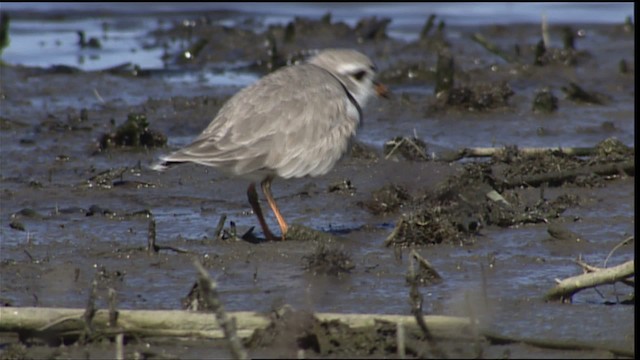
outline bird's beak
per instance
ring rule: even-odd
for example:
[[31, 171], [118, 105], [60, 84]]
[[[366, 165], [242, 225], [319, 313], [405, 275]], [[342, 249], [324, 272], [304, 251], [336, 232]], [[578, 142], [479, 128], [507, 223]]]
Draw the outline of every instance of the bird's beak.
[[390, 92], [386, 86], [378, 82], [374, 81], [373, 83], [376, 94], [380, 97], [387, 99], [389, 98]]

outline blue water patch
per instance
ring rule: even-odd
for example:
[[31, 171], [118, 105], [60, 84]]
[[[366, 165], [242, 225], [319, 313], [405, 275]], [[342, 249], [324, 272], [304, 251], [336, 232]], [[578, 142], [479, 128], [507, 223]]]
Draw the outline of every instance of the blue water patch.
[[[152, 30], [170, 26], [171, 21], [158, 21], [158, 16], [170, 19], [183, 18], [188, 19], [206, 12], [218, 12], [217, 21], [228, 26], [244, 24], [243, 20], [251, 19], [250, 25], [256, 31], [263, 31], [270, 24], [284, 24], [299, 15], [317, 19], [330, 12], [334, 21], [342, 21], [354, 27], [360, 18], [374, 16], [392, 18], [388, 29], [390, 36], [400, 40], [409, 41], [416, 40], [429, 15], [434, 14], [448, 25], [475, 25], [521, 23], [539, 23], [544, 15], [550, 24], [574, 22], [578, 19], [584, 23], [622, 23], [627, 16], [632, 17], [634, 13], [633, 3], [467, 3], [448, 3], [340, 4], [336, 3], [298, 4], [292, 3], [266, 4], [226, 3], [165, 3], [151, 4], [127, 3], [114, 7], [108, 4], [92, 3], [2, 3], [2, 11], [27, 13], [11, 20], [10, 31], [11, 45], [3, 51], [2, 60], [11, 64], [46, 67], [55, 64], [76, 66], [84, 70], [102, 69], [123, 63], [123, 58], [144, 68], [162, 68], [163, 48], [145, 45], [145, 35]], [[101, 42], [102, 49], [79, 48], [77, 31], [84, 31], [86, 39], [95, 38]], [[39, 19], [53, 13], [65, 20]], [[136, 15], [135, 20], [121, 18], [125, 15]], [[38, 19], [30, 19], [28, 14], [38, 15]], [[82, 12], [86, 12], [91, 18], [81, 17]], [[101, 17], [95, 17], [95, 13], [101, 13]]]

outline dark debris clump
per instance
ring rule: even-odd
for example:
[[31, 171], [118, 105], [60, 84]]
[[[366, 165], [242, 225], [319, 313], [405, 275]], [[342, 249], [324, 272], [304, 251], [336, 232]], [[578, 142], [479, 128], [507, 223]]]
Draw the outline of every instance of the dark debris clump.
[[546, 88], [540, 90], [535, 94], [532, 107], [532, 110], [537, 113], [552, 113], [558, 109], [558, 98], [554, 95], [550, 89]]
[[593, 157], [586, 157], [583, 150], [574, 149], [574, 154], [583, 153], [579, 156], [553, 149], [537, 152], [519, 150], [515, 145], [496, 152], [489, 161], [466, 164], [461, 173], [448, 179], [422, 197], [408, 201], [404, 208], [413, 209], [402, 215], [393, 231], [386, 241], [386, 245], [407, 246], [418, 244], [461, 243], [468, 240], [484, 226], [508, 227], [531, 223], [542, 223], [558, 217], [568, 208], [580, 203], [580, 198], [565, 194], [553, 199], [546, 199], [542, 190], [538, 199], [522, 196], [522, 189], [543, 186], [562, 186], [566, 184], [584, 187], [601, 186], [608, 177], [635, 173], [633, 163], [635, 152], [614, 137], [601, 142], [593, 149], [587, 149]]
[[[579, 186], [591, 187], [602, 186], [604, 177], [588, 170], [589, 165], [602, 162], [611, 163], [619, 162], [634, 158], [633, 151], [624, 145], [615, 143], [618, 140], [604, 140], [600, 149], [596, 148], [596, 156], [587, 159], [553, 150], [530, 154], [522, 154], [516, 150], [512, 153], [497, 154], [493, 159], [496, 163], [496, 168], [504, 168], [496, 171], [498, 177], [503, 187], [513, 187], [521, 185], [537, 186], [544, 182], [549, 186], [560, 186], [566, 184], [573, 184]], [[612, 152], [605, 156], [609, 148]]]
[[581, 62], [591, 57], [590, 52], [584, 51], [576, 50], [575, 43], [576, 38], [582, 36], [570, 27], [566, 26], [561, 29], [563, 40], [563, 48], [547, 47], [541, 38], [536, 45], [532, 47], [534, 58], [533, 63], [537, 66], [542, 66], [558, 64], [566, 66], [576, 66]]
[[633, 159], [635, 156], [635, 152], [634, 148], [631, 148], [622, 143], [621, 141], [615, 138], [607, 138], [596, 145], [596, 155], [593, 159], [597, 162], [602, 162], [623, 161]]
[[327, 191], [331, 193], [332, 192], [345, 193], [352, 194], [356, 192], [356, 188], [349, 179], [343, 179], [330, 184], [328, 187]]
[[402, 207], [406, 203], [411, 200], [411, 196], [405, 188], [399, 185], [393, 184], [388, 184], [372, 192], [372, 198], [362, 204], [367, 210], [376, 215], [390, 213], [395, 211]]
[[509, 165], [502, 174], [504, 178], [514, 178], [526, 175], [546, 173], [560, 169], [572, 169], [580, 167], [585, 161], [573, 156], [564, 154], [559, 152], [549, 151], [541, 153], [529, 154], [520, 154], [517, 149], [513, 147], [514, 151], [496, 154], [493, 158], [496, 163], [503, 163]]
[[378, 160], [379, 156], [375, 149], [368, 145], [358, 141], [354, 141], [349, 149], [349, 154], [351, 158], [365, 160]]
[[272, 313], [270, 325], [263, 329], [257, 329], [253, 332], [252, 336], [244, 340], [244, 346], [249, 349], [272, 347], [276, 346], [281, 348], [311, 350], [317, 352], [321, 351], [317, 336], [315, 332], [317, 328], [318, 320], [310, 313], [303, 311], [296, 311], [285, 305], [285, 307]]
[[419, 63], [402, 61], [396, 64], [392, 67], [383, 70], [378, 74], [378, 78], [385, 84], [393, 84], [422, 83], [432, 81], [436, 77], [427, 64], [423, 62], [417, 62]]
[[99, 145], [99, 151], [117, 147], [144, 148], [160, 147], [166, 145], [167, 141], [167, 136], [149, 128], [149, 123], [145, 114], [129, 113], [127, 120], [112, 133], [105, 134], [100, 138]]
[[585, 90], [580, 86], [574, 82], [570, 82], [568, 86], [561, 87], [561, 91], [565, 93], [567, 99], [571, 101], [576, 103], [598, 105], [604, 105], [609, 98], [604, 94], [592, 91]]
[[506, 82], [492, 84], [478, 84], [454, 87], [449, 91], [443, 91], [438, 94], [435, 106], [435, 110], [443, 109], [447, 107], [454, 107], [469, 111], [486, 111], [508, 106], [508, 99], [515, 94]]
[[360, 41], [365, 40], [379, 40], [387, 38], [387, 27], [391, 22], [391, 18], [378, 18], [374, 16], [367, 18], [363, 18], [358, 21], [354, 30], [357, 35]]
[[388, 246], [390, 245], [401, 246], [437, 244], [447, 242], [455, 243], [463, 241], [464, 235], [448, 218], [447, 210], [441, 207], [431, 208], [425, 206], [417, 210], [404, 215], [400, 218], [393, 231], [384, 243]]
[[334, 276], [338, 276], [342, 274], [348, 273], [355, 268], [355, 267], [350, 254], [339, 248], [320, 243], [312, 253], [304, 256], [302, 258], [305, 262], [304, 269], [315, 274], [322, 274]]
[[555, 48], [543, 49], [542, 39], [535, 47], [534, 52], [534, 65], [539, 66], [543, 66], [557, 64], [567, 66], [574, 66], [578, 65], [580, 61], [583, 61], [591, 56], [586, 52], [582, 51], [578, 51], [574, 49], [566, 49]]
[[48, 114], [46, 119], [43, 120], [37, 127], [38, 131], [58, 132], [75, 131], [83, 131], [87, 132], [92, 130], [92, 128], [88, 122], [88, 111], [86, 108], [82, 108], [79, 113], [73, 108], [67, 115], [67, 120], [63, 121], [53, 114]]

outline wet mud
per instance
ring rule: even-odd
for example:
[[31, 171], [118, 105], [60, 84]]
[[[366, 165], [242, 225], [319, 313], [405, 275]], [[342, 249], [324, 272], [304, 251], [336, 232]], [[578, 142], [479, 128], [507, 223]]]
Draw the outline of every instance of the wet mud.
[[[364, 18], [353, 27], [326, 16], [318, 20], [298, 18], [286, 25], [271, 25], [260, 31], [251, 23], [236, 27], [221, 26], [216, 20], [225, 14], [212, 13], [149, 32], [146, 47], [182, 41], [187, 49], [165, 53], [166, 63], [186, 71], [221, 63], [259, 76], [302, 59], [318, 47], [356, 47], [374, 58], [394, 97], [377, 101], [366, 109], [361, 135], [345, 158], [327, 176], [274, 182], [274, 195], [292, 226], [286, 241], [266, 242], [246, 200], [246, 183], [193, 164], [161, 174], [148, 168], [157, 157], [185, 144], [207, 126], [219, 108], [240, 87], [169, 83], [163, 77], [168, 70], [127, 66], [89, 72], [66, 66], [34, 68], [4, 64], [0, 67], [1, 212], [0, 304], [5, 307], [27, 306], [85, 308], [95, 281], [97, 307], [106, 307], [110, 292], [116, 292], [118, 309], [187, 309], [204, 312], [192, 260], [196, 257], [219, 283], [220, 300], [228, 311], [255, 311], [271, 314], [271, 324], [242, 341], [252, 357], [394, 357], [399, 354], [397, 327], [384, 321], [365, 329], [352, 329], [339, 321], [323, 322], [314, 317], [314, 312], [412, 314], [417, 290], [423, 313], [478, 317], [487, 336], [469, 340], [436, 339], [435, 345], [417, 328], [406, 329], [404, 354], [408, 357], [540, 357], [581, 358], [627, 356], [634, 353], [634, 290], [624, 285], [606, 285], [576, 294], [571, 305], [543, 301], [544, 293], [560, 279], [582, 272], [572, 261], [579, 256], [594, 264], [618, 264], [634, 258], [634, 242], [615, 248], [625, 238], [634, 235], [634, 30], [624, 24], [551, 26], [550, 34], [564, 43], [543, 48], [538, 25], [450, 27], [428, 18], [419, 40], [409, 43], [386, 36], [387, 18]], [[24, 338], [3, 332], [0, 336], [1, 358], [112, 358], [114, 337], [106, 336], [83, 342]], [[126, 338], [126, 358], [197, 358], [230, 356], [224, 340]], [[434, 269], [420, 268], [422, 279], [412, 286], [408, 276], [413, 250], [420, 254]], [[552, 339], [578, 344], [572, 348], [536, 345], [535, 340]], [[498, 147], [493, 155], [470, 157], [473, 147]], [[578, 146], [591, 148], [575, 155], [561, 150]], [[533, 146], [557, 148], [531, 153], [519, 151]]]

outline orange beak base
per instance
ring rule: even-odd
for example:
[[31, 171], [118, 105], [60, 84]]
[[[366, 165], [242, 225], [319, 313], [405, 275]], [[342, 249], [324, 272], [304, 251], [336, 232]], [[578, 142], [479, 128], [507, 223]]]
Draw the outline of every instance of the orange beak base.
[[374, 88], [378, 96], [381, 97], [388, 99], [390, 94], [390, 93], [387, 87], [380, 83], [376, 82], [374, 82]]

